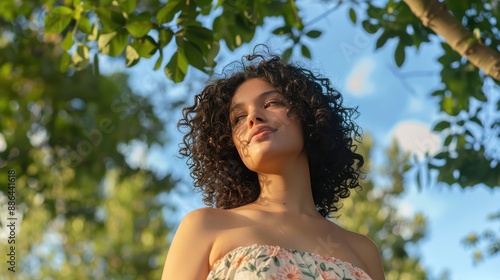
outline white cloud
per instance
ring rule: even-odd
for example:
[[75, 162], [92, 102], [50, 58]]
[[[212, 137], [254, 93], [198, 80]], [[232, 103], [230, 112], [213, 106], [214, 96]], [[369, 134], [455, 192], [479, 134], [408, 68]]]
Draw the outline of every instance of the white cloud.
[[375, 89], [375, 86], [372, 80], [372, 75], [375, 69], [375, 60], [369, 57], [365, 57], [357, 61], [352, 71], [348, 76], [347, 81], [347, 89], [352, 95], [360, 97], [368, 95], [373, 93]]
[[437, 153], [441, 148], [441, 141], [439, 137], [435, 134], [433, 134], [429, 126], [423, 123], [414, 121], [403, 121], [398, 123], [392, 131], [391, 138], [396, 138], [401, 148], [405, 151], [415, 154], [419, 159], [423, 159], [426, 153], [433, 155]]

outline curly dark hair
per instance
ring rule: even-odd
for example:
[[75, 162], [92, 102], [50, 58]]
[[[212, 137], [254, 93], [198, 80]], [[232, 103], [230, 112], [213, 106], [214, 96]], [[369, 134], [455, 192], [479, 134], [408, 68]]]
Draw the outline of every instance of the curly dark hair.
[[229, 109], [234, 93], [243, 82], [253, 78], [258, 78], [266, 81], [273, 85], [289, 104], [289, 110], [298, 116], [302, 125], [305, 149], [308, 157], [313, 198], [319, 213], [324, 217], [330, 216], [339, 209], [340, 198], [347, 198], [350, 194], [350, 190], [359, 186], [359, 179], [364, 161], [362, 156], [356, 152], [357, 144], [361, 140], [360, 127], [352, 120], [358, 116], [358, 109], [344, 107], [341, 94], [330, 85], [330, 80], [305, 69], [283, 61], [280, 56], [254, 50], [253, 54], [244, 57], [241, 62], [234, 63], [223, 71], [225, 76], [210, 82], [194, 99], [194, 105], [183, 109], [183, 116], [177, 126], [188, 128], [180, 148], [180, 155], [187, 157], [195, 187], [203, 192], [205, 204], [219, 208], [230, 209], [256, 201], [260, 193], [260, 189], [257, 174], [246, 167], [242, 161], [232, 140], [232, 127], [229, 115]]

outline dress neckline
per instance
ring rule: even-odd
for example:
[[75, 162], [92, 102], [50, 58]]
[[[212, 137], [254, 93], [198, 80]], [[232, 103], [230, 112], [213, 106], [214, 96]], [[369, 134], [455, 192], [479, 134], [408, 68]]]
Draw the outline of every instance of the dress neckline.
[[360, 270], [369, 277], [368, 273], [361, 268], [355, 265], [350, 262], [342, 260], [332, 256], [325, 256], [317, 253], [309, 252], [291, 248], [283, 247], [278, 245], [256, 244], [247, 245], [239, 246], [229, 251], [222, 257], [215, 261], [210, 270], [211, 271], [221, 262], [226, 259], [232, 254], [239, 251], [243, 250], [259, 248], [263, 248], [268, 250], [272, 250], [285, 251], [292, 253], [298, 253], [302, 255], [306, 254], [310, 256], [323, 259], [328, 260], [335, 262], [339, 262], [356, 268]]

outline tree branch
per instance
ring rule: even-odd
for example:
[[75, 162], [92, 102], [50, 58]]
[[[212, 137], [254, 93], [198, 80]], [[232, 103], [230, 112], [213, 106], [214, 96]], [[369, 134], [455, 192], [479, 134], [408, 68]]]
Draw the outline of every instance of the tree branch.
[[318, 22], [329, 15], [340, 7], [342, 3], [342, 0], [339, 0], [337, 4], [324, 12], [318, 16], [314, 18], [305, 24], [305, 26], [309, 26], [314, 24]]
[[429, 76], [435, 76], [437, 71], [428, 70], [424, 71], [416, 71], [406, 72], [402, 73], [399, 68], [397, 68], [394, 66], [388, 64], [387, 67], [395, 77], [397, 77], [404, 88], [411, 94], [415, 96], [416, 96], [417, 92], [416, 91], [410, 84], [407, 80], [409, 78], [415, 78]]
[[409, 6], [411, 10], [422, 22], [425, 26], [431, 29], [437, 34], [441, 36], [450, 46], [453, 50], [457, 51], [460, 55], [464, 56], [474, 65], [496, 80], [500, 81], [500, 53], [484, 45], [476, 38], [446, 9], [445, 5], [436, 0], [402, 0]]

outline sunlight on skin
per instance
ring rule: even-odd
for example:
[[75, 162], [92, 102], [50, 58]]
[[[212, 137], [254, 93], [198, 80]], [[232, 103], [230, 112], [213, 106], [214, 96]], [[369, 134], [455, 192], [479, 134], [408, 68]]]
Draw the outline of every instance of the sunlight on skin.
[[[257, 172], [256, 167], [266, 166], [266, 162], [277, 156], [283, 156], [288, 155], [292, 152], [298, 156], [304, 152], [302, 151], [303, 145], [302, 132], [300, 121], [296, 117], [289, 115], [289, 109], [280, 93], [278, 93], [272, 85], [262, 80], [256, 79], [250, 79], [241, 85], [236, 91], [232, 101], [230, 112], [230, 116], [233, 127], [233, 141], [245, 165], [252, 171]], [[254, 130], [266, 127], [273, 131], [257, 135], [255, 140], [249, 137], [256, 131]], [[278, 170], [273, 170], [272, 165], [267, 164], [268, 168], [263, 168], [259, 173], [266, 173], [266, 169], [272, 173], [276, 173]], [[268, 151], [273, 151], [273, 155], [267, 155], [265, 160], [261, 157], [266, 155]], [[300, 146], [300, 151], [297, 155], [297, 147]], [[269, 139], [275, 139], [278, 141], [265, 141]], [[282, 129], [285, 127], [295, 129]]]
[[[243, 162], [247, 168], [259, 174], [259, 184], [262, 190], [258, 201], [262, 206], [276, 204], [287, 204], [279, 199], [269, 197], [275, 195], [279, 190], [273, 183], [277, 178], [271, 175], [275, 174], [281, 177], [288, 166], [281, 164], [286, 157], [291, 165], [294, 160], [289, 160], [294, 158], [307, 165], [307, 157], [304, 150], [303, 135], [300, 121], [295, 115], [291, 114], [288, 106], [282, 95], [269, 83], [259, 79], [250, 79], [241, 85], [234, 94], [230, 111], [230, 117], [233, 128], [233, 141]], [[269, 131], [251, 137], [257, 130], [265, 128], [269, 129]]]

